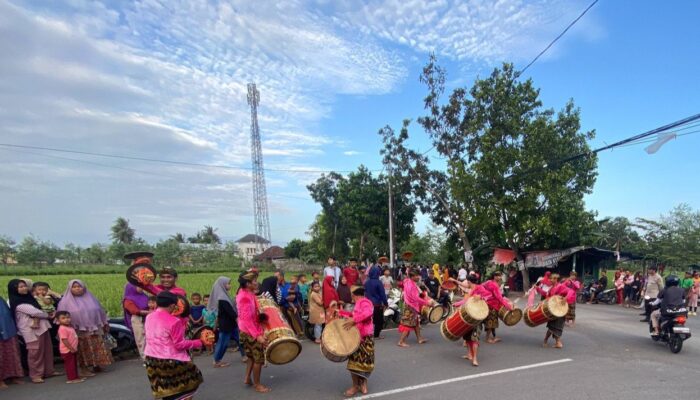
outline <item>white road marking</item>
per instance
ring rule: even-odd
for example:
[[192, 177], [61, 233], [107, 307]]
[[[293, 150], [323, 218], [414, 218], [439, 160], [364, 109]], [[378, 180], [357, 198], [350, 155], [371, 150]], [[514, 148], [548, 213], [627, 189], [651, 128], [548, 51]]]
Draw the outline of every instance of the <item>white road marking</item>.
[[544, 367], [569, 362], [574, 360], [567, 358], [558, 360], [551, 361], [533, 364], [510, 368], [487, 372], [471, 375], [432, 382], [396, 389], [375, 393], [369, 394], [359, 397], [355, 397], [354, 400], [370, 399], [416, 390], [447, 384], [474, 379], [513, 372], [530, 369]]

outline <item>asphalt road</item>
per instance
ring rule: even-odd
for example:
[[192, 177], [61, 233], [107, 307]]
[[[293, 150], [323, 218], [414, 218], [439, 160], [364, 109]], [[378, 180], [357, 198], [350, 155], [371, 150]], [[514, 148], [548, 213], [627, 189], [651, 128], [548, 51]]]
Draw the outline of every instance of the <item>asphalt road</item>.
[[[369, 381], [370, 395], [364, 398], [395, 399], [453, 399], [458, 398], [540, 400], [554, 396], [564, 399], [624, 399], [693, 398], [697, 397], [700, 372], [700, 338], [694, 336], [685, 342], [680, 354], [672, 354], [665, 345], [651, 342], [646, 325], [639, 322], [638, 310], [605, 305], [579, 305], [577, 309], [578, 322], [575, 328], [564, 330], [564, 349], [542, 348], [541, 341], [545, 332], [545, 327], [530, 328], [522, 322], [513, 328], [503, 327], [498, 331], [504, 342], [495, 345], [483, 344], [480, 351], [480, 367], [474, 367], [460, 357], [465, 351], [458, 342], [447, 342], [440, 336], [437, 324], [423, 330], [430, 343], [418, 346], [412, 337], [408, 350], [396, 347], [398, 334], [395, 330], [386, 332], [387, 339], [377, 342], [376, 368]], [[205, 379], [196, 398], [203, 399], [313, 398], [318, 399], [342, 398], [341, 392], [349, 385], [349, 376], [344, 363], [334, 363], [324, 359], [316, 345], [305, 340], [303, 353], [292, 363], [282, 366], [270, 366], [263, 370], [263, 382], [274, 390], [269, 394], [259, 395], [242, 384], [244, 369], [237, 353], [227, 353], [226, 360], [233, 362], [230, 368], [213, 369], [209, 357], [196, 357]], [[33, 400], [40, 396], [58, 400], [98, 398], [102, 400], [119, 399], [151, 399], [150, 392], [144, 369], [137, 360], [117, 362], [109, 371], [78, 385], [65, 385], [63, 377], [49, 379], [42, 385], [13, 385], [0, 393], [2, 399]], [[688, 325], [696, 335], [700, 335], [700, 317], [691, 317]]]

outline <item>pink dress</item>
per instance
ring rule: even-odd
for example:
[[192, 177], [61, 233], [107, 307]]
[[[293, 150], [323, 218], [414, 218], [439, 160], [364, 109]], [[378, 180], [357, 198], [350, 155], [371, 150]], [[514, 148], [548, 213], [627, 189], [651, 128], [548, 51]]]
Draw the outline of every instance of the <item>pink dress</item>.
[[246, 334], [255, 339], [264, 334], [264, 330], [258, 319], [259, 309], [256, 296], [251, 292], [247, 290], [240, 290], [236, 297], [236, 303], [238, 311], [238, 326], [241, 332]]
[[374, 326], [372, 316], [373, 318], [374, 307], [372, 303], [369, 299], [363, 297], [356, 302], [352, 313], [343, 310], [339, 311], [340, 316], [352, 318], [355, 322], [355, 325], [358, 329], [362, 338], [369, 336], [373, 336], [374, 332]]

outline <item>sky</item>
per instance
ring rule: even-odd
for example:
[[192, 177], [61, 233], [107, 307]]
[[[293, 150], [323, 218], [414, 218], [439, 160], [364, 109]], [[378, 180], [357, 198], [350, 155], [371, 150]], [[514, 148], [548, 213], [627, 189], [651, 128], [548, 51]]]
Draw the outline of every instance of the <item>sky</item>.
[[[214, 226], [225, 240], [235, 240], [253, 231], [250, 148], [250, 111], [246, 98], [246, 83], [255, 81], [260, 92], [259, 120], [266, 173], [272, 242], [281, 245], [304, 234], [319, 210], [304, 187], [319, 177], [318, 171], [350, 171], [363, 164], [378, 173], [381, 168], [379, 129], [388, 124], [398, 129], [403, 119], [420, 117], [425, 90], [417, 78], [431, 51], [448, 71], [448, 90], [472, 84], [506, 61], [521, 69], [589, 5], [590, 1], [520, 0], [479, 1], [339, 0], [239, 1], [235, 0], [47, 1], [0, 0], [0, 143], [33, 146], [223, 166], [228, 168], [207, 168], [35, 150], [0, 147], [0, 233], [18, 239], [30, 234], [59, 244], [109, 242], [109, 227], [118, 216], [127, 218], [140, 237], [153, 242], [178, 232], [191, 235], [206, 225]], [[700, 112], [700, 42], [700, 2], [684, 0], [674, 2], [601, 0], [560, 40], [522, 75], [539, 87], [545, 108], [561, 109], [570, 98], [581, 110], [583, 130], [595, 130], [594, 148], [637, 134]], [[597, 184], [585, 204], [599, 215], [654, 218], [683, 202], [700, 209], [700, 134], [690, 134], [671, 141], [653, 156], [644, 152], [642, 144], [600, 153]], [[427, 151], [432, 145], [414, 123], [410, 144]], [[418, 217], [418, 231], [425, 229], [427, 217]]]

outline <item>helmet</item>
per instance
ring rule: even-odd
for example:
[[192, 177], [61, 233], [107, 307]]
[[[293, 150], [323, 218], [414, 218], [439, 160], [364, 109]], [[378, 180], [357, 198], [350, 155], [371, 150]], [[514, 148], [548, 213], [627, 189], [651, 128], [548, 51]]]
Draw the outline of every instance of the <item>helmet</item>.
[[670, 275], [666, 278], [665, 283], [667, 287], [678, 286], [680, 282], [680, 279], [675, 275]]

